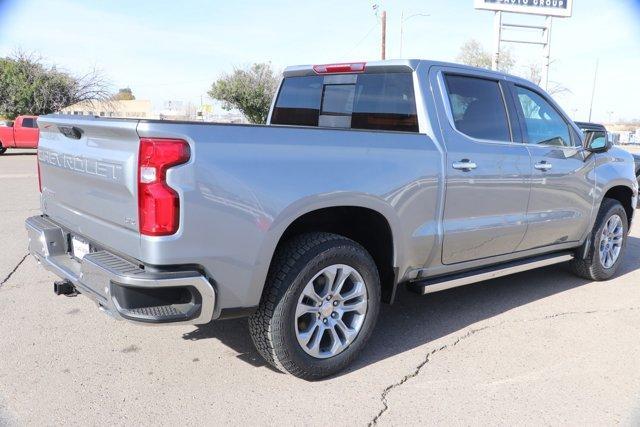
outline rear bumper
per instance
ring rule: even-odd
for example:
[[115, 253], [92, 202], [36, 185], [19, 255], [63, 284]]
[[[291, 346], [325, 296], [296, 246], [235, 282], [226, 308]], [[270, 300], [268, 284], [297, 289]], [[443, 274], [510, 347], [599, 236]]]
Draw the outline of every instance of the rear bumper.
[[214, 288], [207, 278], [197, 271], [186, 271], [179, 269], [172, 271], [153, 272], [105, 250], [101, 250], [88, 254], [80, 261], [70, 255], [68, 250], [69, 233], [46, 216], [35, 216], [27, 219], [25, 223], [29, 238], [29, 251], [45, 268], [62, 278], [70, 281], [83, 294], [94, 300], [103, 311], [117, 319], [123, 319], [138, 323], [150, 324], [155, 323], [203, 324], [212, 321], [216, 300], [216, 294]]

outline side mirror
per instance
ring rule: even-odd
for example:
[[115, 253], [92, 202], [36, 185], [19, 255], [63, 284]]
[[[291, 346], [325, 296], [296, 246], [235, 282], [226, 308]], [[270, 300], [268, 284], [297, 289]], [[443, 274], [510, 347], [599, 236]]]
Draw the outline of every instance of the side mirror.
[[584, 131], [585, 139], [585, 149], [590, 152], [595, 153], [600, 153], [608, 151], [612, 147], [612, 143], [608, 139], [606, 133], [601, 131]]

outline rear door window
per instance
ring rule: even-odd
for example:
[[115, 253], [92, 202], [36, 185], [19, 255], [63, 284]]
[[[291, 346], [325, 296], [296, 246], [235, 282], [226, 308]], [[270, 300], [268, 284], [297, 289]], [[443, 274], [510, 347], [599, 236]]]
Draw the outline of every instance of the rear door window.
[[379, 74], [358, 74], [352, 79], [343, 79], [344, 83], [336, 83], [336, 75], [296, 77], [289, 77], [284, 79], [271, 119], [271, 124], [332, 127], [358, 129], [418, 132], [418, 125], [412, 73], [381, 73]]
[[459, 131], [468, 136], [473, 138], [492, 141], [511, 141], [510, 131], [507, 113], [502, 92], [497, 81], [459, 75], [446, 75], [445, 79], [455, 127]]

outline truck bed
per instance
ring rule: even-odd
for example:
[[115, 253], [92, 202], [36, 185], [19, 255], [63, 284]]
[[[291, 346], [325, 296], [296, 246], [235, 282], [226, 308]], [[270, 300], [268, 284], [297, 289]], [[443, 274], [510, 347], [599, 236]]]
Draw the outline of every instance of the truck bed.
[[[289, 223], [305, 212], [345, 201], [385, 213], [394, 225], [402, 215], [405, 227], [395, 230], [401, 242], [417, 239], [432, 242], [436, 231], [437, 206], [420, 204], [416, 194], [437, 200], [441, 190], [441, 155], [436, 143], [425, 142], [427, 135], [414, 133], [308, 128], [289, 126], [273, 126], [72, 117], [52, 115], [40, 118], [41, 137], [39, 157], [41, 173], [43, 213], [67, 229], [125, 258], [151, 266], [196, 265], [221, 284], [221, 299], [229, 308], [259, 302], [261, 282], [268, 267], [263, 261]], [[140, 138], [180, 138], [190, 145], [191, 157], [188, 163], [169, 169], [166, 181], [180, 196], [180, 224], [176, 234], [162, 237], [144, 236], [139, 233], [137, 172]], [[407, 265], [419, 265], [432, 254], [414, 249]], [[431, 243], [420, 246], [431, 249]], [[81, 135], [74, 140], [74, 131]]]

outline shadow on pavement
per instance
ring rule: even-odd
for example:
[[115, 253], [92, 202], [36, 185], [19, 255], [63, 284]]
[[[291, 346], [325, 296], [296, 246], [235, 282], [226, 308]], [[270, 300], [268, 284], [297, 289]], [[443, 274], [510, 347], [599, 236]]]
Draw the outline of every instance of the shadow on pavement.
[[277, 372], [259, 354], [253, 345], [250, 337], [246, 317], [239, 319], [235, 319], [215, 321], [205, 325], [198, 325], [196, 329], [183, 335], [183, 339], [188, 340], [217, 339], [221, 342], [239, 353], [238, 358], [256, 367], [265, 366]]
[[[572, 274], [567, 264], [534, 270], [424, 296], [418, 296], [400, 287], [395, 305], [383, 305], [376, 328], [367, 346], [354, 364], [340, 375], [355, 371], [371, 364], [413, 349], [482, 321], [529, 303], [591, 283]], [[238, 357], [254, 366], [269, 366], [256, 351], [250, 339], [246, 318], [214, 322], [201, 326], [182, 337], [189, 340], [216, 339], [240, 353]], [[640, 238], [630, 236], [624, 261], [617, 276], [638, 269], [640, 257]]]
[[0, 155], [2, 157], [24, 156], [33, 156], [37, 155], [37, 151], [35, 150], [27, 152], [13, 152], [9, 150], [3, 154]]

